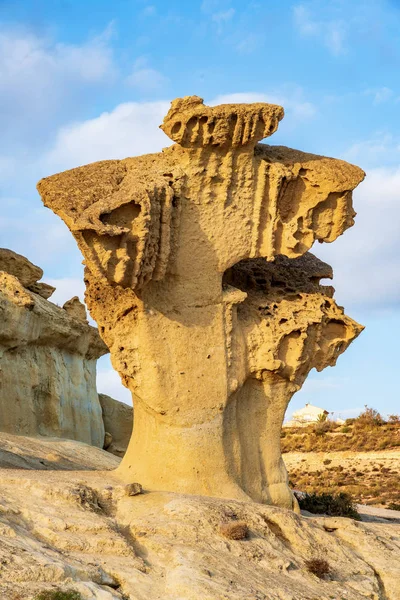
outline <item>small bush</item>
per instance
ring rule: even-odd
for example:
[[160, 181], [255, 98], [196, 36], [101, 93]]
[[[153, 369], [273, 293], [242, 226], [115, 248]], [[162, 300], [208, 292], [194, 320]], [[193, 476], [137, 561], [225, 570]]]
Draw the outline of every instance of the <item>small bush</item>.
[[302, 498], [298, 498], [300, 508], [314, 514], [325, 514], [331, 516], [337, 516], [348, 517], [356, 520], [360, 520], [360, 516], [356, 508], [350, 495], [344, 492], [336, 494], [323, 493], [319, 494], [315, 493], [309, 494], [305, 494]]
[[331, 573], [331, 568], [328, 562], [324, 559], [317, 558], [313, 558], [305, 562], [307, 570], [311, 573], [315, 575], [320, 578], [323, 578]]
[[322, 436], [326, 434], [330, 429], [330, 427], [329, 422], [325, 421], [319, 421], [315, 423], [314, 428], [314, 433], [318, 436]]
[[229, 522], [224, 522], [220, 524], [219, 529], [220, 534], [229, 539], [234, 540], [242, 540], [246, 538], [248, 534], [248, 527], [246, 523], [242, 521], [231, 521]]
[[381, 416], [378, 411], [372, 408], [365, 405], [365, 410], [355, 419], [354, 424], [355, 427], [361, 429], [370, 429], [376, 427], [381, 426], [384, 422]]
[[72, 590], [60, 591], [62, 590], [48, 590], [41, 592], [34, 597], [34, 600], [83, 600], [81, 595], [79, 592]]
[[392, 502], [393, 503], [389, 503], [389, 505], [387, 507], [388, 509], [393, 510], [400, 511], [400, 503]]
[[394, 414], [388, 416], [388, 423], [395, 424], [400, 424], [400, 415]]
[[341, 428], [341, 433], [350, 433], [351, 431], [351, 427], [346, 425]]

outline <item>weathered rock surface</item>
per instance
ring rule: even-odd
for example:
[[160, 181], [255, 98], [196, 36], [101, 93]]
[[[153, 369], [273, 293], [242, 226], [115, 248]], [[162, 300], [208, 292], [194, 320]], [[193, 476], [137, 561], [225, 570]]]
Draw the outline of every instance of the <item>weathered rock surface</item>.
[[3, 269], [9, 268], [15, 275], [0, 270], [0, 431], [29, 436], [37, 434], [78, 440], [103, 448], [104, 430], [101, 409], [96, 390], [96, 359], [108, 351], [96, 329], [43, 298], [25, 287], [21, 282], [33, 286], [37, 277], [41, 276], [36, 266], [31, 269], [29, 261], [20, 257], [16, 260], [13, 252], [0, 251], [0, 261]]
[[43, 270], [39, 267], [30, 262], [27, 258], [9, 249], [0, 248], [0, 270], [9, 273], [18, 279], [25, 288], [35, 284], [43, 277]]
[[110, 434], [112, 439], [111, 444], [106, 448], [110, 452], [121, 457], [125, 454], [132, 434], [133, 422], [133, 408], [124, 403], [118, 401], [105, 394], [99, 394], [99, 400], [102, 408], [102, 412], [105, 431]]
[[115, 469], [119, 465], [120, 459], [96, 447], [78, 441], [59, 438], [38, 436], [32, 437], [0, 432], [0, 469], [49, 470], [70, 470], [78, 471]]
[[[284, 509], [254, 503], [157, 492], [128, 496], [116, 476], [109, 472], [89, 472], [85, 473], [14, 471], [0, 471], [0, 597], [9, 600], [31, 600], [35, 593], [47, 589], [76, 589], [85, 600], [312, 600], [366, 600], [397, 600], [400, 596], [400, 525], [384, 523], [361, 523], [342, 518], [315, 517], [307, 518]], [[328, 562], [332, 573], [323, 581], [307, 571], [306, 560], [323, 557]], [[242, 539], [228, 539], [221, 531], [221, 525], [239, 522], [247, 525], [247, 535]]]
[[132, 391], [135, 409], [135, 427], [130, 445], [118, 471], [121, 478], [142, 482], [145, 488], [258, 501], [288, 507], [295, 505], [280, 452], [280, 431], [287, 404], [312, 368], [320, 370], [332, 364], [362, 330], [332, 299], [333, 288], [319, 285], [320, 278], [332, 276], [331, 268], [307, 253], [315, 240], [331, 242], [353, 224], [352, 191], [365, 177], [360, 169], [342, 161], [285, 148], [256, 143], [275, 131], [283, 114], [282, 107], [266, 104], [207, 106], [196, 96], [175, 100], [161, 127], [177, 144], [158, 154], [96, 163], [44, 179], [37, 185], [43, 200], [70, 228], [85, 258], [86, 301], [125, 385]]
[[86, 308], [84, 304], [79, 300], [79, 297], [75, 296], [64, 303], [63, 308], [70, 316], [76, 319], [85, 323], [88, 323], [87, 316]]

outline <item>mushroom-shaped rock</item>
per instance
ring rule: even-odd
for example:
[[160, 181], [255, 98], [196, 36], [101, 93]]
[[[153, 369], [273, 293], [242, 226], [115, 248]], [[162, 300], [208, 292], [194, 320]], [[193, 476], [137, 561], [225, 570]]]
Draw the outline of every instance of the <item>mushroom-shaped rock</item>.
[[207, 108], [197, 95], [175, 100], [161, 127], [177, 143], [158, 154], [95, 163], [43, 179], [37, 186], [45, 204], [61, 217], [72, 232], [85, 258], [86, 302], [111, 353], [112, 363], [133, 395], [136, 416], [132, 439], [117, 473], [127, 482], [140, 481], [145, 489], [159, 489], [253, 500], [289, 507], [297, 505], [288, 487], [287, 476], [280, 454], [279, 434], [286, 406], [311, 369], [331, 366], [363, 328], [343, 314], [332, 298], [334, 288], [318, 284], [322, 277], [332, 277], [331, 268], [308, 252], [315, 240], [332, 242], [353, 224], [352, 191], [364, 178], [362, 170], [343, 161], [258, 143], [276, 130], [284, 109], [270, 104], [230, 104]]

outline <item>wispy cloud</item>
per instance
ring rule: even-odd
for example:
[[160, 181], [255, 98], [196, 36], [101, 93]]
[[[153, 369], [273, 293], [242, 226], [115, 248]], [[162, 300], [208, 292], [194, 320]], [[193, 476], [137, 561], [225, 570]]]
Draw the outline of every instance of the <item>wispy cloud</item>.
[[209, 19], [210, 17], [212, 24], [213, 22], [216, 26], [218, 34], [222, 34], [224, 27], [232, 20], [236, 13], [236, 11], [231, 5], [231, 0], [203, 0], [201, 6], [201, 10]]
[[375, 105], [381, 104], [395, 98], [394, 97], [395, 95], [393, 90], [387, 87], [378, 88], [368, 89], [363, 92], [365, 96], [371, 96]]
[[152, 5], [148, 5], [143, 9], [142, 14], [143, 16], [150, 17], [156, 15], [157, 11], [156, 6]]
[[132, 72], [125, 80], [126, 83], [142, 92], [153, 92], [162, 88], [168, 83], [168, 78], [166, 77], [160, 72], [150, 67], [146, 58], [142, 57], [135, 61]]
[[312, 118], [317, 111], [316, 107], [312, 103], [305, 100], [302, 88], [290, 88], [282, 90], [277, 90], [264, 93], [247, 92], [227, 94], [218, 96], [209, 103], [215, 105], [225, 103], [239, 103], [262, 102], [277, 104], [284, 107], [289, 116], [292, 112], [293, 120], [297, 119]]
[[[30, 146], [37, 148], [38, 140], [44, 142], [66, 115], [71, 119], [73, 114], [86, 104], [91, 92], [100, 88], [104, 91], [111, 85], [117, 75], [111, 42], [113, 28], [112, 23], [103, 33], [88, 39], [81, 44], [67, 44], [57, 42], [47, 36], [40, 36], [31, 31], [14, 27], [8, 28], [0, 27], [0, 128], [2, 132], [2, 142], [7, 149], [7, 155], [16, 158], [18, 153], [23, 159], [28, 155]], [[3, 157], [0, 161], [0, 170], [5, 163]]]
[[228, 21], [232, 19], [235, 13], [235, 9], [232, 7], [224, 11], [221, 11], [213, 13], [211, 17], [214, 22], [218, 24], [221, 24]]
[[369, 169], [366, 179], [354, 193], [354, 202], [357, 213], [356, 226], [348, 231], [332, 244], [324, 244], [318, 247], [318, 256], [333, 266], [334, 270], [333, 283], [339, 303], [344, 303], [346, 307], [353, 306], [383, 310], [386, 307], [398, 305], [400, 301], [400, 256], [398, 250], [400, 235], [400, 166]]
[[113, 158], [120, 158], [159, 151], [165, 146], [170, 145], [172, 141], [158, 128], [169, 108], [169, 103], [165, 101], [143, 103], [124, 103], [116, 106], [114, 110], [104, 113], [98, 117], [63, 127], [57, 132], [53, 147], [42, 161], [42, 168], [44, 172], [64, 169], [98, 160]]
[[340, 56], [346, 52], [347, 23], [341, 19], [337, 19], [321, 18], [321, 14], [312, 10], [312, 5], [306, 4], [298, 4], [293, 9], [294, 24], [299, 34], [305, 37], [310, 37], [321, 41], [334, 56]]
[[373, 168], [383, 164], [386, 165], [394, 164], [396, 165], [400, 163], [400, 138], [386, 131], [387, 132], [378, 132], [371, 137], [354, 143], [343, 153], [343, 158], [351, 162], [355, 162], [360, 164], [365, 168], [371, 167]]

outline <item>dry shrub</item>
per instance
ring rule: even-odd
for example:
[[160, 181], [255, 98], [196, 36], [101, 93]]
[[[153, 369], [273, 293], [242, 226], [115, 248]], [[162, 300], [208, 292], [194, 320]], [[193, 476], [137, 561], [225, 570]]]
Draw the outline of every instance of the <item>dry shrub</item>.
[[324, 559], [317, 558], [313, 558], [306, 561], [305, 564], [308, 571], [313, 574], [320, 578], [323, 578], [331, 573], [331, 568], [328, 562]]
[[220, 524], [219, 529], [220, 534], [229, 539], [234, 540], [242, 540], [248, 537], [248, 528], [247, 524], [243, 521], [231, 521], [229, 522], [224, 522]]
[[394, 414], [388, 416], [388, 423], [395, 424], [400, 424], [400, 415]]
[[343, 491], [337, 494], [321, 493], [322, 494], [315, 493], [302, 495], [302, 497], [298, 499], [300, 508], [314, 514], [325, 514], [331, 516], [337, 516], [348, 517], [356, 520], [360, 520], [360, 516], [354, 504], [351, 496]]
[[80, 593], [74, 590], [68, 590], [64, 591], [58, 590], [47, 590], [42, 592], [41, 592], [34, 597], [34, 600], [83, 600], [83, 599]]
[[365, 405], [365, 410], [355, 419], [354, 424], [355, 429], [372, 429], [381, 426], [384, 422], [379, 412], [372, 408]]

